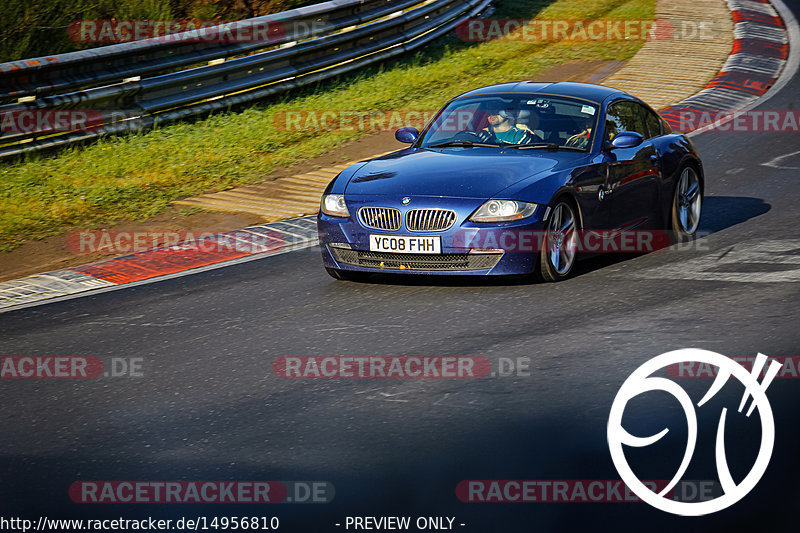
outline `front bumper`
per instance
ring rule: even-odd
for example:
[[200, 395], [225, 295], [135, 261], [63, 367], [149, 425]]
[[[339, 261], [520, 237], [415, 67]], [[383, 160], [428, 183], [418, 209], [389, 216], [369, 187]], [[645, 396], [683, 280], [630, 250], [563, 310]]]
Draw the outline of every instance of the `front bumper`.
[[327, 244], [327, 250], [338, 265], [347, 268], [391, 270], [414, 272], [436, 272], [459, 273], [478, 271], [491, 271], [503, 257], [503, 252], [488, 253], [432, 254], [412, 254], [356, 250], [341, 244]]
[[335, 269], [377, 273], [392, 273], [438, 275], [510, 275], [529, 274], [535, 270], [539, 254], [536, 237], [542, 233], [545, 206], [540, 205], [532, 216], [514, 223], [478, 224], [465, 221], [472, 211], [459, 212], [457, 221], [450, 230], [434, 232], [413, 232], [414, 235], [441, 237], [441, 254], [422, 254], [375, 252], [369, 250], [369, 234], [410, 235], [405, 228], [395, 231], [385, 231], [366, 228], [352, 217], [346, 219], [319, 214], [317, 222], [323, 262], [326, 267]]

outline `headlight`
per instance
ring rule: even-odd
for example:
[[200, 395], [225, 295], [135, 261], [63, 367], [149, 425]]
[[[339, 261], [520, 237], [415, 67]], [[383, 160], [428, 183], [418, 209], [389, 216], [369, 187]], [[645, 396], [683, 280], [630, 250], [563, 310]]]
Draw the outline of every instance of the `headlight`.
[[344, 195], [336, 194], [329, 194], [327, 195], [323, 195], [321, 202], [321, 211], [326, 215], [338, 217], [349, 217], [350, 215], [346, 205]]
[[474, 222], [501, 222], [517, 220], [527, 218], [533, 214], [538, 204], [508, 200], [493, 200], [486, 201], [469, 219]]

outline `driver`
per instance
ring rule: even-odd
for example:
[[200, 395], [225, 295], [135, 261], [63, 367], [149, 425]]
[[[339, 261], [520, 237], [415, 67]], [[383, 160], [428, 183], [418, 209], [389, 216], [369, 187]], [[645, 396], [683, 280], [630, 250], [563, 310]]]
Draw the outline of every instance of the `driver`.
[[483, 129], [480, 136], [485, 140], [489, 140], [492, 134], [499, 142], [513, 144], [525, 144], [537, 141], [536, 136], [527, 127], [520, 125], [516, 125], [512, 111], [493, 109], [488, 111], [488, 127]]
[[588, 146], [591, 139], [591, 135], [592, 129], [588, 128], [579, 133], [569, 137], [565, 143], [565, 146], [579, 148], [584, 149]]
[[586, 120], [583, 126], [584, 129], [578, 133], [568, 138], [565, 143], [565, 146], [586, 149], [589, 145], [591, 141], [592, 129], [592, 125], [590, 120]]

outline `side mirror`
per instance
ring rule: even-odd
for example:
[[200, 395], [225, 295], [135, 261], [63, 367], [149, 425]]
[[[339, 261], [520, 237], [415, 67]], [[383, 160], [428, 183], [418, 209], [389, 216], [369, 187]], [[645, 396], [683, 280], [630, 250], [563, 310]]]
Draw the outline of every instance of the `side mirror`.
[[611, 148], [632, 148], [641, 144], [644, 139], [642, 135], [638, 133], [629, 131], [624, 131], [617, 133], [611, 141]]
[[395, 138], [400, 142], [409, 144], [415, 142], [419, 136], [419, 131], [415, 127], [407, 126], [399, 129], [395, 132]]

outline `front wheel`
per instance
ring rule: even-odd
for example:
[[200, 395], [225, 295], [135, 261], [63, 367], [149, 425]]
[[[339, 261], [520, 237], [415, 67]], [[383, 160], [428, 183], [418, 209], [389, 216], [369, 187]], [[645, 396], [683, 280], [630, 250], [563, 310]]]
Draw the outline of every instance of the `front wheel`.
[[567, 278], [571, 272], [575, 262], [577, 247], [577, 217], [574, 209], [567, 201], [559, 201], [554, 208], [551, 216], [546, 226], [539, 259], [539, 275], [545, 281], [560, 281]]
[[695, 237], [699, 224], [702, 205], [702, 190], [699, 176], [694, 168], [687, 166], [682, 170], [676, 186], [671, 209], [671, 228], [676, 242], [683, 242], [691, 240]]

